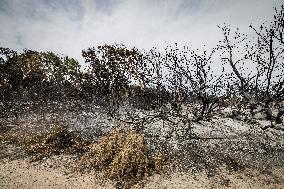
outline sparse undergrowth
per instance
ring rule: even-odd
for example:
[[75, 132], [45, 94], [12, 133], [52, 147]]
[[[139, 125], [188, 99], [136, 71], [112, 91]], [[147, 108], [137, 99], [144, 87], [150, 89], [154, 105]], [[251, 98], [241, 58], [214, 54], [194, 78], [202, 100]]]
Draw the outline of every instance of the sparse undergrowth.
[[[241, 172], [251, 168], [256, 170], [269, 172], [273, 168], [283, 164], [283, 148], [276, 144], [270, 145], [272, 140], [264, 138], [257, 133], [249, 138], [224, 139], [207, 141], [192, 141], [180, 151], [174, 151], [172, 148], [172, 155], [159, 153], [160, 148], [150, 152], [149, 147], [150, 142], [148, 142], [147, 133], [145, 135], [127, 127], [119, 127], [107, 133], [96, 142], [89, 142], [84, 140], [79, 133], [71, 132], [65, 125], [56, 123], [57, 124], [50, 124], [44, 131], [33, 132], [26, 130], [26, 126], [3, 131], [0, 135], [0, 142], [9, 143], [22, 148], [35, 160], [41, 160], [42, 158], [52, 156], [46, 160], [55, 159], [55, 161], [62, 161], [55, 158], [59, 157], [54, 155], [63, 155], [76, 154], [70, 164], [68, 159], [68, 167], [80, 175], [89, 175], [89, 171], [101, 176], [99, 182], [110, 181], [116, 185], [116, 188], [130, 188], [133, 186], [143, 187], [147, 183], [149, 178], [155, 177], [155, 173], [163, 175], [170, 172], [167, 170], [182, 171], [192, 174], [205, 171], [208, 178], [218, 175], [222, 167], [232, 174]], [[157, 138], [156, 145], [162, 145], [163, 141]], [[37, 128], [43, 124], [35, 124]], [[273, 136], [277, 137], [273, 131]]]

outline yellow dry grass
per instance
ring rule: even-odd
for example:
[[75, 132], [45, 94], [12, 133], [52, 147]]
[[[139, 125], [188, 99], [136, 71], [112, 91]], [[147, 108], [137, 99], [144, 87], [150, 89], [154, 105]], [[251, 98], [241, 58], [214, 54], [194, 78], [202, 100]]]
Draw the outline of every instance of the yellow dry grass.
[[150, 175], [153, 173], [162, 173], [167, 163], [164, 155], [159, 154], [154, 157], [149, 157], [148, 148], [145, 141], [144, 135], [128, 128], [120, 129], [115, 129], [105, 136], [102, 137], [97, 143], [88, 145], [78, 136], [68, 131], [67, 128], [59, 124], [54, 124], [48, 132], [35, 134], [20, 132], [9, 132], [0, 136], [0, 141], [7, 141], [21, 146], [31, 155], [37, 160], [53, 154], [85, 152], [81, 158], [78, 169], [89, 170], [95, 169], [102, 172], [104, 176], [116, 182], [120, 187], [127, 188], [131, 185], [140, 180], [145, 176]]
[[21, 131], [17, 131], [9, 132], [5, 133], [0, 136], [0, 141], [4, 141], [12, 143], [20, 146], [24, 148], [28, 154], [32, 155], [36, 159], [40, 159], [44, 157], [49, 156], [53, 154], [66, 153], [70, 154], [84, 151], [85, 145], [84, 141], [78, 136], [73, 133], [69, 132], [66, 127], [60, 124], [51, 125], [51, 130], [43, 133], [30, 133]]

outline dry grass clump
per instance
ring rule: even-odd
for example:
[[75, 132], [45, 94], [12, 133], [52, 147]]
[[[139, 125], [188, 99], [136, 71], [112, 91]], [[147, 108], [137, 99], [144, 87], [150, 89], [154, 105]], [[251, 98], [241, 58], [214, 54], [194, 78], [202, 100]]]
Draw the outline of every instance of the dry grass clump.
[[24, 148], [28, 154], [32, 155], [36, 159], [40, 159], [44, 157], [49, 156], [53, 154], [68, 153], [66, 154], [80, 153], [84, 151], [86, 146], [85, 142], [76, 134], [71, 132], [64, 126], [60, 124], [51, 125], [51, 130], [43, 133], [29, 133], [21, 131], [16, 131], [8, 133], [4, 133], [0, 138], [0, 140], [12, 143], [20, 146]]
[[145, 173], [148, 173], [148, 161], [149, 163], [146, 144], [145, 146], [144, 136], [134, 131], [128, 131], [126, 134], [123, 145], [119, 152], [114, 156], [114, 158], [109, 167], [108, 173], [110, 177], [111, 178], [117, 180], [122, 180], [136, 178], [140, 178], [144, 177]]
[[95, 168], [99, 170], [101, 170], [107, 166], [109, 166], [112, 161], [117, 153], [119, 152], [123, 145], [125, 134], [121, 130], [117, 129], [107, 135], [101, 138], [99, 142], [95, 144], [91, 144], [88, 151], [81, 159], [81, 165], [85, 168]]
[[84, 149], [85, 145], [84, 141], [77, 135], [67, 130], [67, 128], [61, 125], [56, 125], [49, 133], [33, 137], [32, 137], [26, 141], [25, 145], [28, 151], [34, 154], [41, 156], [48, 156], [52, 154], [57, 154], [64, 153], [68, 154], [81, 153], [86, 149]]
[[94, 144], [89, 147], [89, 151], [82, 157], [81, 161], [81, 165], [85, 168], [95, 168], [96, 170], [103, 171], [106, 176], [111, 179], [114, 180], [125, 188], [131, 183], [135, 182], [143, 178], [144, 176], [149, 175], [154, 172], [161, 172], [165, 158], [160, 155], [154, 158], [150, 158], [148, 152], [148, 148], [145, 142], [144, 136], [136, 131], [129, 129], [124, 130], [122, 129], [116, 129], [104, 137], [103, 136], [98, 143]]

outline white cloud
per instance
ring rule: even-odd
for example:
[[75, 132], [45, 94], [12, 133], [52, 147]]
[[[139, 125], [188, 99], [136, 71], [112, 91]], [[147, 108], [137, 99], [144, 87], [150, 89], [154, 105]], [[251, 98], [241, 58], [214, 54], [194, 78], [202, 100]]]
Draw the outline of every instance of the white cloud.
[[170, 0], [127, 0], [123, 1], [115, 0], [100, 0], [96, 1], [88, 0], [69, 1], [65, 0], [60, 1], [10, 0], [5, 0], [0, 2], [0, 19], [1, 26], [0, 31], [0, 46], [4, 46], [17, 49], [27, 48], [42, 51], [51, 50], [61, 54], [62, 53], [76, 58], [82, 61], [81, 52], [85, 48], [105, 43], [121, 42], [131, 46], [136, 46], [140, 48], [150, 48], [153, 46], [163, 47], [166, 41], [171, 42], [188, 43], [194, 48], [200, 48], [203, 44], [209, 47], [213, 47], [221, 38], [221, 33], [216, 26], [225, 22], [234, 27], [238, 27], [245, 32], [251, 32], [248, 27], [252, 23], [258, 25], [266, 20], [270, 20], [274, 14], [273, 6], [279, 6], [282, 1], [272, 0], [243, 0], [239, 1], [229, 0], [178, 0], [174, 1]]

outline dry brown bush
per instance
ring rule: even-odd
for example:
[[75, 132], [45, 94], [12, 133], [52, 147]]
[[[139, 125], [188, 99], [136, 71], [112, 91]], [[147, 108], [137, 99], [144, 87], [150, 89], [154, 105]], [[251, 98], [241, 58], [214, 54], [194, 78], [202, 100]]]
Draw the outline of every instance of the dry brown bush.
[[121, 185], [125, 188], [130, 185], [137, 181], [141, 180], [144, 176], [149, 175], [153, 173], [161, 173], [163, 169], [166, 162], [164, 156], [160, 154], [153, 158], [149, 158], [148, 148], [145, 142], [144, 135], [130, 129], [116, 129], [111, 132], [105, 136], [97, 143], [89, 146], [89, 150], [81, 159], [81, 163], [82, 167], [87, 168], [95, 168], [96, 170], [103, 171], [106, 176], [111, 179], [116, 181], [120, 185]]
[[123, 143], [124, 133], [117, 129], [107, 135], [101, 138], [99, 142], [95, 144], [91, 144], [88, 151], [81, 159], [81, 165], [85, 168], [95, 168], [99, 170], [101, 170], [106, 166], [110, 165], [111, 162], [114, 158], [115, 154], [117, 154], [122, 147]]
[[108, 173], [110, 177], [116, 180], [122, 180], [136, 178], [140, 178], [144, 177], [145, 174], [148, 173], [148, 164], [149, 158], [148, 160], [147, 146], [145, 145], [144, 136], [140, 134], [130, 130], [126, 134], [123, 145], [119, 152], [115, 154], [114, 158], [109, 167]]

